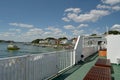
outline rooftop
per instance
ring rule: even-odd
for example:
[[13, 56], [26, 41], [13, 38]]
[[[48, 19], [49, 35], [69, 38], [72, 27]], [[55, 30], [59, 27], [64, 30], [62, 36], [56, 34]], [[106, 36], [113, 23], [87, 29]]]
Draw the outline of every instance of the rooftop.
[[[83, 62], [80, 62], [80, 63], [65, 71], [60, 74], [60, 75], [53, 79], [51, 80], [83, 80], [83, 79], [88, 72], [93, 65], [94, 67], [94, 65], [98, 58], [107, 58], [105, 57], [99, 57], [97, 53], [91, 56], [86, 59], [85, 60], [84, 64]], [[111, 77], [112, 75], [112, 80], [120, 80], [120, 65], [112, 64], [112, 70]]]

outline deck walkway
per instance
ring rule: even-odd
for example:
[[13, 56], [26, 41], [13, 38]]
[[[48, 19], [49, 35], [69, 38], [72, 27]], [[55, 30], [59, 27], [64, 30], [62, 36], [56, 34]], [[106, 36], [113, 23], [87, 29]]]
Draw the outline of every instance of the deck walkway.
[[86, 59], [85, 60], [84, 64], [83, 62], [81, 62], [77, 65], [70, 69], [64, 72], [64, 73], [53, 79], [51, 80], [83, 80], [83, 79], [92, 66], [93, 66], [98, 58], [98, 56], [99, 55], [95, 54], [91, 56]]
[[105, 67], [97, 66], [93, 66], [86, 75], [83, 80], [111, 80], [111, 68], [109, 67]]
[[113, 68], [112, 77], [113, 79], [111, 80], [120, 80], [120, 65], [112, 64], [112, 70]]
[[[95, 54], [91, 56], [86, 59], [84, 63], [81, 63], [64, 72], [60, 75], [57, 77], [51, 80], [83, 80], [83, 79], [87, 73], [88, 73], [92, 66], [94, 66], [98, 58], [106, 58], [104, 57], [99, 57], [97, 56], [99, 55]], [[112, 70], [111, 77], [112, 75], [112, 80], [120, 80], [120, 65], [112, 64]]]

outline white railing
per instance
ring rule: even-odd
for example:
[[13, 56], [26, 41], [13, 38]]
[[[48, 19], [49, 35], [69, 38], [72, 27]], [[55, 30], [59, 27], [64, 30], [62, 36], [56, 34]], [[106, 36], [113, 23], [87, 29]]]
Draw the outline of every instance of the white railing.
[[92, 46], [88, 45], [90, 46], [88, 47], [82, 44], [85, 42], [85, 41], [83, 36], [79, 36], [75, 46], [74, 50], [70, 50], [60, 51], [48, 53], [41, 54], [27, 55], [22, 56], [18, 57], [5, 58], [1, 58], [0, 61], [0, 80], [46, 80], [52, 76], [57, 74], [66, 69], [73, 66], [74, 64], [79, 62], [81, 59], [81, 55], [82, 53], [85, 57], [85, 58], [91, 55], [95, 52], [97, 51], [97, 44], [96, 46]]
[[74, 61], [74, 57], [75, 59], [74, 55], [73, 50], [67, 50], [63, 51], [54, 52], [43, 54], [28, 55], [17, 57], [5, 58], [1, 58], [0, 61], [0, 80], [42, 80], [47, 79], [47, 78], [56, 74], [69, 67], [73, 66], [75, 62]]

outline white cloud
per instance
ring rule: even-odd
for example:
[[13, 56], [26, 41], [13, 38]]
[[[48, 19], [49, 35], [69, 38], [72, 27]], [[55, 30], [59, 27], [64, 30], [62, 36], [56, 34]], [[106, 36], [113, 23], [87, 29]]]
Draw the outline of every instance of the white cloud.
[[102, 0], [103, 3], [112, 5], [120, 3], [120, 0]]
[[105, 9], [118, 11], [120, 10], [120, 6], [116, 5], [114, 6], [102, 5], [100, 4], [96, 6], [98, 7], [96, 8], [101, 9]]
[[70, 22], [70, 20], [68, 18], [64, 17], [61, 19], [66, 22]]
[[25, 34], [29, 36], [32, 35], [32, 36], [41, 35], [44, 31], [42, 29], [36, 28], [32, 28], [34, 29], [31, 29]]
[[[20, 29], [13, 29], [15, 28], [11, 29], [7, 29], [9, 30], [6, 32], [0, 32], [0, 39], [9, 40], [19, 41], [24, 42], [31, 41], [35, 39], [38, 39], [43, 38], [43, 39], [47, 37], [53, 37], [57, 38], [66, 36], [66, 37], [70, 36], [65, 33], [67, 32], [63, 32], [60, 28], [50, 27], [49, 27], [45, 29], [36, 28], [32, 28], [27, 31], [23, 32], [25, 31], [23, 29], [20, 33], [19, 30]], [[18, 30], [19, 33], [17, 33]]]
[[45, 29], [42, 34], [42, 35], [39, 36], [42, 38], [51, 37], [60, 38], [58, 37], [68, 36], [64, 33], [66, 32], [64, 32], [59, 28], [51, 27], [47, 27], [49, 28], [45, 28]]
[[89, 26], [86, 24], [79, 24], [81, 25], [74, 27], [76, 26], [70, 25], [63, 26], [65, 27], [63, 28], [70, 30], [71, 34], [70, 36], [69, 34], [69, 37], [73, 37], [84, 34], [86, 32], [82, 29], [81, 28]]
[[76, 28], [72, 25], [68, 25], [64, 26], [64, 28], [69, 30], [70, 29], [74, 29]]
[[99, 34], [100, 36], [100, 32], [99, 31], [94, 29], [93, 31], [92, 29], [92, 34]]
[[44, 31], [42, 29], [38, 28], [32, 28], [34, 29], [30, 29], [26, 32], [21, 33], [19, 36], [16, 37], [20, 39], [20, 41], [26, 42], [27, 41], [31, 41], [35, 39], [41, 38], [42, 34], [43, 36]]
[[81, 13], [81, 9], [79, 8], [69, 8], [65, 10], [65, 14], [63, 18], [62, 19], [63, 21], [68, 22], [72, 21], [77, 22], [94, 22], [100, 19], [100, 18], [108, 15], [115, 11], [120, 11], [120, 4], [117, 3], [120, 3], [120, 0], [101, 0], [102, 2], [102, 4], [99, 4], [95, 7], [97, 8], [89, 11], [90, 12], [85, 13]]
[[101, 27], [95, 27], [94, 29], [90, 28], [89, 29], [88, 31], [91, 33], [88, 33], [89, 35], [94, 34], [102, 35], [103, 33], [100, 31]]
[[120, 24], [116, 24], [112, 26], [111, 29], [111, 30], [115, 30], [120, 31]]
[[60, 28], [51, 27], [49, 27], [46, 29], [34, 28], [30, 29], [27, 31], [26, 32], [22, 31], [19, 33], [16, 32], [20, 30], [18, 29], [19, 30], [15, 29], [8, 29], [9, 32], [0, 32], [0, 38], [6, 40], [11, 40], [24, 42], [31, 41], [35, 39], [38, 39], [43, 38], [43, 39], [47, 37], [53, 37], [57, 38], [66, 36], [67, 37], [68, 36], [65, 31], [64, 33]]
[[47, 37], [52, 37], [57, 38], [67, 36], [65, 33], [66, 32], [55, 33], [57, 32], [44, 32], [43, 36], [41, 36], [46, 38]]
[[49, 27], [44, 29], [47, 31], [44, 32], [42, 36], [45, 37], [53, 37], [57, 38], [62, 37], [67, 35], [64, 34], [66, 33], [61, 30], [63, 29], [53, 27]]
[[5, 32], [0, 34], [2, 35], [0, 36], [4, 37], [15, 36], [15, 33], [13, 32]]
[[59, 33], [63, 31], [62, 30], [58, 28], [53, 27], [49, 27], [45, 29], [51, 31], [55, 33]]
[[88, 24], [80, 24], [77, 28], [89, 27], [88, 26]]
[[82, 29], [80, 28], [88, 27], [88, 24], [80, 24], [79, 26], [67, 25], [64, 26], [64, 29], [71, 30]]
[[9, 31], [17, 32], [21, 32], [21, 29], [15, 29], [11, 28], [13, 29], [9, 29]]
[[81, 9], [79, 8], [69, 8], [64, 11], [66, 12], [72, 12], [77, 14], [81, 12]]
[[44, 35], [48, 35], [52, 33], [50, 32], [46, 32], [48, 31], [44, 32], [43, 36]]
[[72, 20], [76, 22], [90, 22], [90, 21], [94, 22], [98, 20], [98, 19], [102, 17], [110, 14], [110, 12], [106, 10], [92, 10], [88, 13], [82, 14], [77, 15], [79, 14], [71, 13], [69, 13], [67, 14], [67, 18], [70, 20]]
[[12, 32], [1, 32], [0, 35], [0, 39], [5, 40], [15, 40], [13, 41], [17, 40], [17, 41], [21, 39], [15, 39], [17, 36], [16, 37], [16, 33]]
[[113, 6], [112, 9], [116, 11], [119, 11], [120, 10], [120, 6]]
[[97, 7], [99, 9], [111, 9], [111, 6], [98, 4]]
[[33, 25], [20, 23], [9, 23], [9, 25], [14, 26], [26, 28], [33, 28], [35, 26]]
[[74, 36], [76, 36], [84, 34], [84, 30], [74, 30], [72, 31]]

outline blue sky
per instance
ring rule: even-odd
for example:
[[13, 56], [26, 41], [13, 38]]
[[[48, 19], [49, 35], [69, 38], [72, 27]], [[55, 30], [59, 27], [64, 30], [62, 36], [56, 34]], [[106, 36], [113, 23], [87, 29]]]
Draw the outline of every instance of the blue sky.
[[96, 34], [103, 34], [106, 30], [106, 25], [109, 29], [110, 30], [116, 30], [120, 31], [120, 0], [0, 0], [0, 40], [8, 40], [21, 41], [25, 42], [27, 41], [31, 41], [38, 38], [54, 37], [57, 38], [66, 36], [66, 37], [70, 38], [75, 37], [79, 35], [87, 35], [95, 33]]

